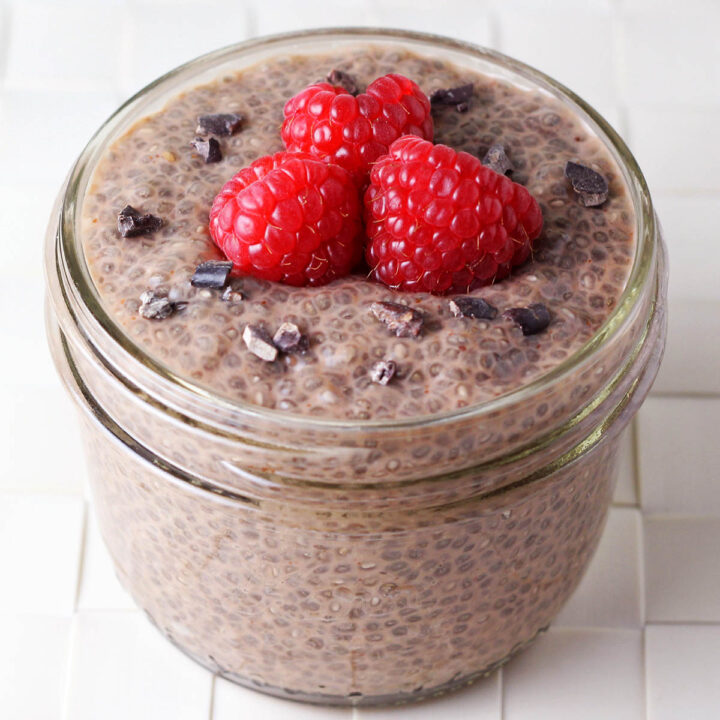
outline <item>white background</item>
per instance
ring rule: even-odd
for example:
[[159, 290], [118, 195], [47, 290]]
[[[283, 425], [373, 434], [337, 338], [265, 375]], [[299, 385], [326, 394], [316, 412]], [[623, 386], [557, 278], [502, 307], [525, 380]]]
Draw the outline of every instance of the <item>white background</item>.
[[[0, 0], [0, 545], [0, 718], [11, 720], [233, 720], [241, 718], [371, 718], [509, 720], [715, 720], [720, 713], [720, 442], [720, 41], [720, 3], [713, 0], [487, 0], [360, 0], [148, 1]], [[230, 685], [191, 663], [157, 635], [117, 585], [84, 497], [84, 466], [73, 412], [51, 367], [43, 336], [41, 246], [51, 203], [70, 164], [99, 123], [125, 98], [162, 72], [205, 51], [258, 34], [316, 26], [342, 24], [383, 25], [432, 31], [494, 47], [545, 69], [597, 106], [626, 138], [645, 171], [665, 230], [671, 259], [669, 348], [661, 375], [624, 446], [621, 478], [605, 535], [588, 576], [549, 634], [492, 679], [439, 701], [406, 709], [377, 711], [323, 710], [275, 700]]]

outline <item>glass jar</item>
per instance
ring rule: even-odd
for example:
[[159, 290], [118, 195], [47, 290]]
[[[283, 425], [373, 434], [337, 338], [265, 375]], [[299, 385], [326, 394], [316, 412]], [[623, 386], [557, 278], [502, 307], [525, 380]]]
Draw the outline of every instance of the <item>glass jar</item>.
[[[48, 331], [56, 366], [80, 411], [94, 506], [120, 581], [165, 636], [186, 653], [219, 675], [265, 692], [306, 701], [337, 704], [373, 704], [416, 699], [464, 684], [497, 668], [547, 627], [576, 587], [597, 546], [613, 492], [620, 436], [646, 395], [658, 369], [665, 338], [666, 261], [663, 243], [644, 178], [624, 143], [595, 111], [559, 84], [523, 64], [488, 50], [432, 36], [394, 31], [344, 29], [306, 32], [254, 40], [204, 56], [162, 77], [135, 96], [102, 126], [80, 157], [60, 195], [47, 241]], [[138, 119], [162, 107], [168, 98], [225, 72], [241, 69], [277, 53], [336, 51], [363, 42], [398, 45], [551, 94], [571, 108], [606, 145], [619, 166], [630, 193], [636, 217], [637, 252], [627, 287], [607, 321], [584, 347], [540, 379], [486, 403], [427, 418], [377, 421], [337, 421], [306, 417], [228, 401], [176, 375], [141, 351], [104, 310], [91, 280], [78, 239], [79, 208], [98, 157]]]

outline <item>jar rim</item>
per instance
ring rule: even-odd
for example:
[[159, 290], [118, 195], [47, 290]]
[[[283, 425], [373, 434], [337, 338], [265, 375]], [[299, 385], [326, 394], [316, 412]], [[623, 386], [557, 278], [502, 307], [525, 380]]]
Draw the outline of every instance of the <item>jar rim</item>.
[[[234, 417], [269, 421], [290, 427], [300, 425], [306, 430], [364, 431], [373, 432], [408, 430], [485, 417], [507, 406], [536, 396], [591, 360], [595, 352], [623, 331], [632, 317], [634, 308], [641, 300], [655, 262], [658, 235], [651, 197], [644, 177], [633, 155], [617, 133], [595, 109], [559, 82], [526, 64], [493, 50], [442, 36], [405, 30], [363, 27], [344, 27], [305, 30], [255, 38], [208, 53], [177, 67], [140, 90], [104, 122], [85, 147], [71, 171], [62, 198], [53, 267], [48, 266], [48, 272], [58, 272], [64, 299], [76, 321], [98, 342], [110, 342], [137, 373], [160, 387], [165, 398], [179, 396], [198, 416], [208, 419], [210, 425], [235, 426]], [[635, 216], [636, 251], [626, 286], [615, 307], [592, 337], [564, 361], [532, 381], [490, 400], [441, 413], [402, 418], [372, 420], [336, 419], [295, 414], [224, 397], [174, 372], [135, 343], [105, 309], [90, 275], [78, 238], [77, 224], [84, 191], [95, 168], [95, 160], [115, 138], [114, 132], [122, 123], [141, 119], [137, 113], [187, 74], [189, 79], [221, 64], [261, 50], [293, 51], [292, 45], [313, 40], [394, 42], [410, 44], [413, 49], [442, 49], [468, 58], [487, 62], [530, 82], [571, 107], [605, 145], [620, 169], [631, 199]]]

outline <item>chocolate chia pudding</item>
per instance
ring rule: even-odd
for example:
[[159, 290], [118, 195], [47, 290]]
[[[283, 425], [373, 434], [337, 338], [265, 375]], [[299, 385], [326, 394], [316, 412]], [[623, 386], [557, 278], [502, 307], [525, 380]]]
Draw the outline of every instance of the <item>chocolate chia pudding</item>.
[[[227, 678], [275, 694], [328, 704], [399, 702], [458, 686], [496, 668], [549, 624], [580, 580], [598, 542], [612, 493], [619, 435], [637, 409], [657, 371], [664, 338], [665, 257], [641, 176], [625, 147], [562, 93], [525, 68], [491, 54], [419, 36], [350, 33], [301, 36], [219, 54], [148, 94], [116, 118], [85, 153], [69, 183], [58, 234], [48, 245], [51, 343], [59, 370], [81, 408], [95, 507], [120, 580], [165, 635], [199, 662]], [[348, 73], [360, 88], [390, 71], [412, 78], [427, 93], [472, 83], [475, 89], [466, 107], [434, 106], [435, 141], [480, 156], [500, 142], [511, 156], [513, 180], [527, 187], [541, 205], [545, 225], [531, 258], [507, 279], [467, 293], [498, 309], [489, 318], [468, 317], [457, 297], [398, 292], [357, 273], [324, 286], [296, 288], [246, 277], [232, 277], [228, 290], [194, 287], [190, 280], [201, 262], [224, 259], [208, 235], [208, 210], [225, 180], [257, 158], [283, 149], [279, 131], [286, 99], [336, 68]], [[242, 337], [247, 325], [274, 332], [284, 323], [294, 323], [308, 340], [303, 352], [281, 352], [272, 362], [251, 353]], [[199, 116], [209, 113], [242, 113], [242, 129], [219, 140], [220, 161], [204, 162], [209, 149], [191, 145]], [[586, 208], [564, 174], [568, 161], [592, 167], [608, 182], [608, 200]], [[404, 303], [422, 315], [421, 332], [398, 338], [370, 309], [382, 302]], [[154, 233], [124, 238], [117, 232], [118, 212], [128, 205], [163, 219]], [[529, 335], [507, 311], [541, 303], [550, 315], [548, 327]], [[167, 298], [168, 317], [150, 318], [140, 296]]]
[[[102, 158], [83, 204], [83, 244], [90, 270], [107, 310], [145, 351], [172, 371], [230, 399], [312, 416], [355, 419], [415, 417], [471, 406], [528, 383], [560, 364], [586, 343], [605, 321], [624, 289], [633, 262], [635, 220], [626, 187], [609, 152], [575, 114], [550, 97], [396, 48], [375, 46], [336, 55], [277, 57], [256, 67], [191, 90], [170, 101], [162, 112], [141, 120]], [[297, 289], [244, 277], [232, 283], [245, 300], [223, 304], [219, 293], [191, 287], [190, 278], [199, 262], [222, 257], [208, 235], [208, 213], [213, 200], [228, 177], [260, 156], [284, 149], [279, 133], [284, 101], [337, 66], [351, 73], [362, 87], [381, 75], [395, 71], [415, 80], [429, 96], [435, 89], [473, 82], [476, 88], [466, 113], [444, 106], [434, 111], [435, 141], [481, 156], [494, 143], [503, 142], [511, 154], [516, 182], [524, 184], [542, 205], [545, 228], [531, 261], [516, 270], [510, 279], [473, 292], [501, 310], [542, 301], [554, 318], [547, 331], [528, 340], [514, 323], [500, 316], [492, 322], [453, 316], [446, 297], [396, 292], [359, 274], [324, 287]], [[247, 351], [240, 338], [244, 325], [262, 323], [273, 331], [284, 321], [293, 322], [310, 337], [308, 353], [287, 355], [269, 364]], [[240, 112], [247, 118], [241, 131], [223, 141], [223, 161], [207, 165], [189, 145], [199, 116], [211, 112]], [[577, 159], [600, 170], [610, 183], [610, 197], [601, 208], [581, 206], [563, 174], [566, 162]], [[368, 312], [369, 305], [382, 300], [413, 305], [427, 317], [422, 339], [395, 337]], [[122, 238], [116, 229], [118, 211], [127, 204], [161, 216], [165, 225], [157, 234], [131, 240]], [[149, 289], [189, 304], [162, 324], [139, 315], [140, 295]], [[398, 365], [395, 381], [385, 386], [373, 382], [369, 373], [374, 362], [391, 359]]]

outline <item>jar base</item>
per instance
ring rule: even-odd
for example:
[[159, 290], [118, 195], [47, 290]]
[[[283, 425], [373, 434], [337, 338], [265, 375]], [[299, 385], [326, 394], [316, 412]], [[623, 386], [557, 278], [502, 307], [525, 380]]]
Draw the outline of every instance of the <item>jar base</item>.
[[226, 671], [211, 659], [199, 656], [180, 645], [175, 638], [163, 631], [146, 613], [152, 623], [170, 643], [193, 661], [220, 677], [240, 686], [275, 697], [286, 700], [324, 706], [350, 707], [387, 706], [404, 705], [439, 697], [469, 686], [482, 679], [491, 675], [508, 662], [517, 654], [536, 641], [539, 636], [548, 630], [549, 625], [539, 629], [530, 639], [517, 645], [503, 658], [482, 669], [429, 688], [419, 688], [414, 691], [380, 695], [366, 695], [358, 692], [345, 695], [334, 695], [318, 693], [309, 693], [282, 688], [259, 682], [230, 671]]

